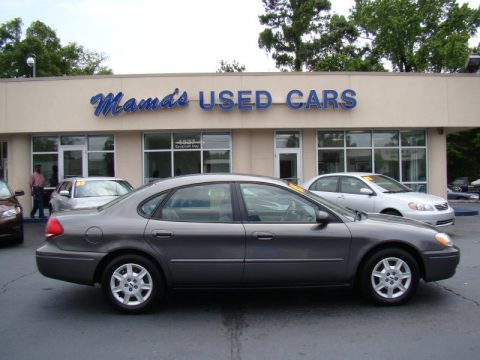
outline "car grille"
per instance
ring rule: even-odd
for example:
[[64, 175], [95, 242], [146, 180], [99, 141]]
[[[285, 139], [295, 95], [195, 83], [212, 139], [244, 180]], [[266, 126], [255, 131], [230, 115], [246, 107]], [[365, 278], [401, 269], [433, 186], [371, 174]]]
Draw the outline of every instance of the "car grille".
[[436, 204], [435, 207], [437, 210], [443, 211], [448, 209], [448, 203], [446, 202], [441, 204]]
[[453, 221], [453, 219], [449, 219], [445, 220], [437, 221], [436, 225], [444, 225], [453, 224], [454, 219]]

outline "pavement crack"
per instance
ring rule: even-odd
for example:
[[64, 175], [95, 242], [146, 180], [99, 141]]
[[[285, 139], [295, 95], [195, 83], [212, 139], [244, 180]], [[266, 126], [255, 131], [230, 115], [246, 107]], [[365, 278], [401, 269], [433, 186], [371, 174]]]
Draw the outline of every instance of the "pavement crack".
[[241, 360], [241, 350], [242, 346], [240, 337], [243, 333], [243, 329], [247, 326], [244, 317], [244, 309], [239, 305], [222, 306], [222, 315], [223, 319], [222, 323], [226, 328], [227, 332], [227, 336], [230, 341], [230, 360]]
[[29, 273], [25, 274], [24, 274], [8, 282], [1, 286], [0, 291], [0, 296], [7, 292], [7, 287], [12, 284], [24, 278], [32, 275], [38, 272], [36, 270]]
[[480, 307], [480, 302], [473, 299], [471, 299], [445, 286], [438, 283], [439, 282], [434, 282], [437, 286], [446, 291], [451, 293], [464, 300], [471, 302], [477, 306], [478, 307]]

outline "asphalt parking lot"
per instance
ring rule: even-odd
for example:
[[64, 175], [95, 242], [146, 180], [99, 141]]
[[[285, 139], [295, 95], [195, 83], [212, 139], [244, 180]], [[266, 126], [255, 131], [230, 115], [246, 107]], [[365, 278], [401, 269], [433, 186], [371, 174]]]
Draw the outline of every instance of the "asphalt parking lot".
[[[34, 252], [43, 242], [43, 224], [25, 224], [26, 242], [21, 246], [0, 244], [0, 359], [260, 359], [476, 359], [480, 351], [480, 215], [457, 218], [456, 225], [446, 228], [462, 251], [462, 258], [456, 275], [450, 279], [421, 285], [416, 297], [405, 306], [390, 308], [373, 306], [365, 302], [350, 289], [334, 289], [178, 292], [172, 295], [154, 313], [138, 316], [120, 315], [110, 308], [103, 299], [100, 289], [61, 282], [41, 276], [36, 269]], [[454, 203], [459, 207], [480, 210], [480, 203]]]

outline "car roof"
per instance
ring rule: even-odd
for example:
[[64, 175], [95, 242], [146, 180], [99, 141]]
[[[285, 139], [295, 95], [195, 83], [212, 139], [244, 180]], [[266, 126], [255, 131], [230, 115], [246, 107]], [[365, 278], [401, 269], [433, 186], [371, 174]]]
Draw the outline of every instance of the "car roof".
[[94, 177], [72, 177], [63, 179], [62, 181], [82, 181], [105, 180], [110, 181], [114, 180], [119, 181], [127, 181], [123, 179], [116, 177], [106, 177], [96, 176]]

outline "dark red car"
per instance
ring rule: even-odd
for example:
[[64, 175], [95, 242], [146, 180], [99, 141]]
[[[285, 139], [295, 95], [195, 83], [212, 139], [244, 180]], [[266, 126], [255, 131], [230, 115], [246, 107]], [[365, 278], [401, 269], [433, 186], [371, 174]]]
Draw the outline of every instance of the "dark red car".
[[0, 180], [0, 241], [7, 240], [12, 240], [17, 243], [23, 243], [23, 210], [16, 197], [24, 195], [24, 191], [18, 191], [12, 192], [8, 185], [3, 181]]

